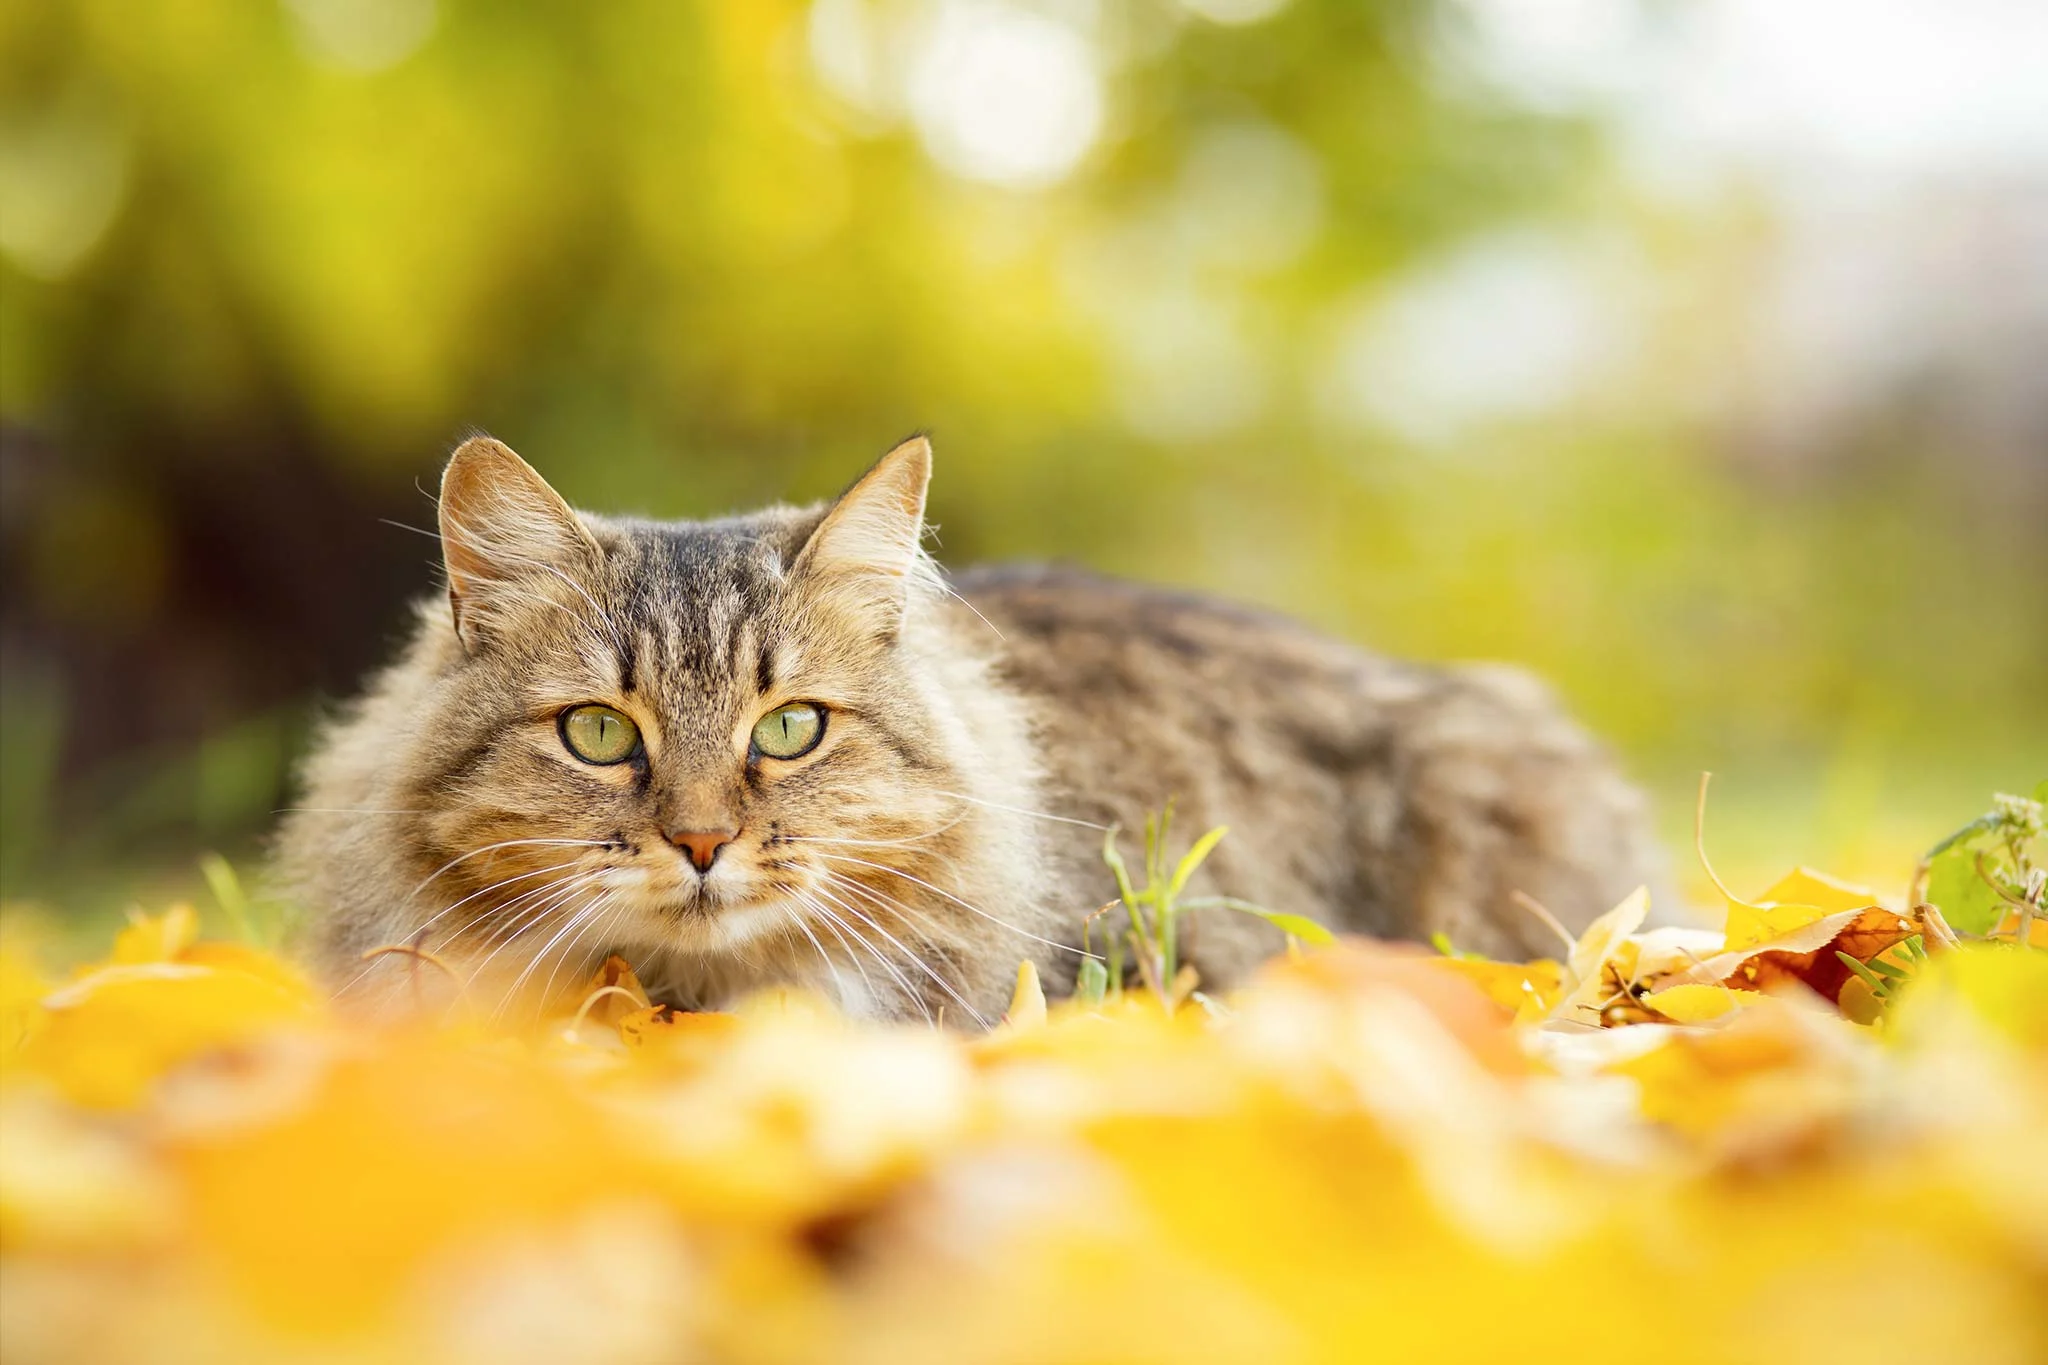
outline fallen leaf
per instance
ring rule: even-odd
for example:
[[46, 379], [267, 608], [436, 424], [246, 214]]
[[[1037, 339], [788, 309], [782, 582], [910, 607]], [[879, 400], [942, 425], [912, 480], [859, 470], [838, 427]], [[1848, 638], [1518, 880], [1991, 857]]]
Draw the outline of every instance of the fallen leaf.
[[1046, 1002], [1034, 962], [1027, 958], [1020, 962], [1012, 997], [1008, 1008], [1003, 1017], [1003, 1022], [1013, 1030], [1022, 1031], [1043, 1026], [1046, 1020]]
[[199, 917], [189, 904], [178, 904], [157, 917], [131, 912], [129, 925], [116, 935], [108, 961], [114, 964], [132, 964], [173, 960], [197, 939]]
[[1723, 1017], [1740, 1006], [1740, 998], [1730, 988], [1716, 984], [1681, 984], [1646, 993], [1638, 1000], [1641, 1005], [1675, 1023], [1688, 1024], [1704, 1023]]
[[1429, 958], [1432, 965], [1472, 982], [1490, 999], [1517, 1018], [1541, 1016], [1555, 1005], [1562, 990], [1564, 971], [1562, 964], [1546, 958], [1524, 963], [1502, 962], [1466, 956]]
[[1773, 939], [1709, 958], [1678, 977], [1673, 984], [1723, 984], [1742, 990], [1767, 991], [1795, 984], [1810, 989], [1832, 1003], [1838, 1001], [1845, 983], [1856, 976], [1836, 955], [1839, 951], [1864, 964], [1915, 932], [1911, 922], [1891, 911], [1872, 907], [1861, 910], [1845, 910], [1801, 925]]
[[42, 1023], [22, 1049], [22, 1064], [49, 1077], [75, 1102], [93, 1108], [119, 1108], [133, 1105], [166, 1070], [203, 1052], [271, 1031], [279, 1025], [312, 1017], [316, 1008], [312, 993], [301, 979], [277, 966], [259, 973], [209, 964], [148, 961], [99, 967], [44, 999]]
[[1641, 927], [1649, 908], [1647, 887], [1639, 887], [1583, 931], [1568, 959], [1565, 992], [1549, 1012], [1548, 1018], [1594, 1026], [1600, 1023], [1600, 1012], [1617, 987], [1609, 983], [1607, 970], [1615, 957], [1634, 950], [1629, 938]]

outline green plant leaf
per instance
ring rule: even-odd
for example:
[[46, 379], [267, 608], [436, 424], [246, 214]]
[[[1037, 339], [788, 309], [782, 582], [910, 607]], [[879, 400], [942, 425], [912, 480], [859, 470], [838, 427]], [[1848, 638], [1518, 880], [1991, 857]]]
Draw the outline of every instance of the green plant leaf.
[[1092, 957], [1083, 960], [1077, 976], [1076, 996], [1083, 1004], [1091, 1006], [1100, 1004], [1106, 995], [1109, 984], [1109, 972], [1103, 961]]
[[1210, 907], [1221, 907], [1256, 916], [1274, 925], [1295, 938], [1314, 946], [1327, 946], [1335, 942], [1335, 937], [1329, 929], [1306, 916], [1270, 910], [1252, 903], [1231, 897], [1205, 897], [1184, 902], [1184, 908], [1191, 909]]
[[1885, 978], [1874, 973], [1871, 968], [1847, 953], [1837, 950], [1834, 955], [1841, 963], [1864, 982], [1878, 999], [1883, 1000], [1889, 992], [1889, 985]]
[[[1940, 909], [1943, 917], [1957, 931], [1979, 937], [1987, 936], [1997, 924], [2005, 909], [2004, 903], [1979, 874], [1977, 863], [1978, 850], [1972, 839], [1965, 838], [1950, 843], [1932, 859], [1927, 886], [1927, 898]], [[1993, 857], [1986, 856], [1987, 867], [1996, 875]]]
[[1167, 889], [1168, 898], [1177, 897], [1193, 874], [1228, 832], [1228, 826], [1217, 826], [1204, 833], [1180, 860]]
[[231, 864], [218, 853], [206, 853], [199, 861], [199, 868], [212, 894], [241, 940], [251, 943], [258, 942], [248, 911], [248, 898]]
[[1113, 824], [1105, 832], [1102, 858], [1114, 874], [1121, 899], [1127, 908], [1135, 915], [1138, 895], [1132, 884], [1127, 866], [1116, 843], [1121, 827]]
[[1242, 906], [1234, 907], [1256, 915], [1305, 943], [1315, 946], [1327, 946], [1335, 943], [1335, 936], [1323, 925], [1302, 915], [1258, 909]]
[[1999, 824], [1999, 816], [1994, 812], [1980, 816], [1940, 840], [1926, 855], [1930, 863], [1959, 846], [1963, 846]]

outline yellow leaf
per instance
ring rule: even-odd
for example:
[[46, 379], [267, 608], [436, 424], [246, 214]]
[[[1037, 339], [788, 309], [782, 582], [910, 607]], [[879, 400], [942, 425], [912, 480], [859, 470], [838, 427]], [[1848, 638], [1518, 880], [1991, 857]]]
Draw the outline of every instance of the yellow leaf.
[[1034, 963], [1028, 958], [1020, 963], [1012, 999], [1004, 1017], [1006, 1023], [1014, 1030], [1022, 1031], [1042, 1026], [1046, 1019], [1046, 1002]]
[[210, 967], [235, 972], [269, 981], [284, 990], [306, 1000], [314, 999], [315, 989], [305, 975], [292, 965], [262, 950], [246, 944], [221, 941], [207, 941], [194, 944], [179, 954], [176, 960], [181, 964]]
[[1477, 985], [1489, 998], [1519, 1017], [1540, 1015], [1556, 1003], [1563, 984], [1563, 966], [1554, 960], [1542, 959], [1526, 963], [1497, 962], [1479, 958], [1431, 958], [1432, 965], [1463, 977]]
[[196, 940], [198, 929], [197, 913], [189, 904], [178, 904], [159, 916], [150, 916], [131, 911], [129, 926], [117, 935], [109, 959], [112, 964], [128, 964], [172, 961]]
[[1727, 904], [1723, 951], [1740, 951], [1791, 933], [1835, 911], [1859, 909], [1874, 903], [1874, 898], [1865, 897], [1858, 888], [1802, 867], [1783, 877], [1760, 902], [1746, 901], [1734, 895], [1716, 873], [1706, 853], [1704, 819], [1709, 774], [1703, 773], [1695, 817], [1695, 848], [1701, 866]]
[[309, 1017], [314, 1007], [308, 991], [273, 973], [260, 974], [199, 963], [143, 962], [102, 966], [43, 1000], [44, 1022], [22, 1050], [23, 1065], [48, 1077], [75, 1103], [94, 1108], [121, 1108], [134, 1104], [164, 1071], [206, 1051], [263, 1034], [279, 1024]]
[[1675, 1023], [1692, 1024], [1707, 1022], [1721, 1017], [1736, 1008], [1740, 1002], [1735, 992], [1727, 987], [1713, 984], [1682, 984], [1646, 994], [1641, 1000], [1642, 1004]]
[[1629, 938], [1642, 924], [1648, 913], [1648, 889], [1640, 886], [1584, 930], [1569, 956], [1566, 978], [1567, 990], [1548, 1013], [1552, 1019], [1591, 1024], [1597, 1022], [1597, 1008], [1609, 992], [1604, 981], [1606, 964], [1627, 946]]
[[1753, 903], [1729, 896], [1725, 948], [1731, 950], [1745, 949], [1785, 935], [1841, 911], [1857, 910], [1876, 905], [1875, 893], [1801, 866], [1782, 878]]
[[312, 1075], [308, 1093], [270, 1121], [205, 1131], [176, 1140], [171, 1154], [190, 1205], [191, 1236], [247, 1306], [267, 1320], [313, 1334], [372, 1322], [438, 1249], [569, 1212], [634, 1189], [633, 1144], [567, 1078], [511, 1057], [410, 1036]]
[[0, 932], [0, 1056], [4, 1056], [22, 1043], [40, 1020], [42, 999], [50, 988], [32, 944], [24, 941], [20, 934]]
[[1727, 901], [1728, 908], [1724, 938], [1725, 949], [1739, 951], [1785, 936], [1824, 917], [1825, 912], [1817, 907], [1804, 905], [1763, 905], [1729, 897]]
[[1758, 901], [1765, 905], [1795, 905], [1813, 907], [1823, 913], [1864, 908], [1878, 903], [1878, 896], [1868, 888], [1842, 881], [1819, 871], [1801, 866], [1786, 875], [1764, 892]]

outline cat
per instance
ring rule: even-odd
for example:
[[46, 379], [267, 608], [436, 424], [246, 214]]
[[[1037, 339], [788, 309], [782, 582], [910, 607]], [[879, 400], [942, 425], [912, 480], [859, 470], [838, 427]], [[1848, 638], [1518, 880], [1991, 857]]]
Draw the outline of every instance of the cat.
[[[302, 770], [303, 802], [281, 825], [276, 866], [309, 915], [312, 956], [345, 995], [403, 1002], [443, 975], [420, 967], [429, 954], [498, 1008], [580, 982], [607, 953], [627, 957], [659, 1000], [712, 1009], [769, 985], [810, 988], [854, 1015], [983, 1027], [999, 1017], [1025, 957], [1055, 995], [1075, 987], [1085, 920], [1116, 894], [1103, 854], [1106, 826], [1134, 832], [1171, 799], [1185, 835], [1230, 827], [1184, 893], [1308, 916], [1340, 932], [1451, 943], [1493, 957], [1556, 953], [1555, 933], [1513, 902], [1518, 891], [1575, 929], [1652, 875], [1656, 859], [1642, 797], [1529, 676], [1503, 667], [1436, 668], [1387, 660], [1261, 611], [1058, 568], [1003, 568], [946, 579], [921, 547], [931, 448], [922, 436], [897, 445], [833, 503], [690, 523], [579, 514], [505, 444], [477, 436], [455, 450], [442, 480], [438, 514], [447, 590], [419, 604], [411, 644], [323, 734]], [[1286, 940], [1258, 916], [1211, 907], [1187, 913], [1179, 947], [1207, 990], [1229, 989]]]

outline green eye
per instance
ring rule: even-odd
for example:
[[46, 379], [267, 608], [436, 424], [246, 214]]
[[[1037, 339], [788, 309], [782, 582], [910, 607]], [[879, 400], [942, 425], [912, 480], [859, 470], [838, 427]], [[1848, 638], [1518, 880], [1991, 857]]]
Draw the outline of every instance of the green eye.
[[593, 764], [608, 765], [624, 761], [638, 751], [640, 746], [639, 732], [633, 721], [610, 707], [591, 704], [575, 707], [562, 714], [560, 728], [564, 744], [576, 757]]
[[752, 745], [761, 755], [781, 759], [792, 759], [801, 756], [816, 747], [822, 737], [825, 723], [824, 711], [815, 705], [799, 702], [779, 707], [759, 720], [752, 731]]

